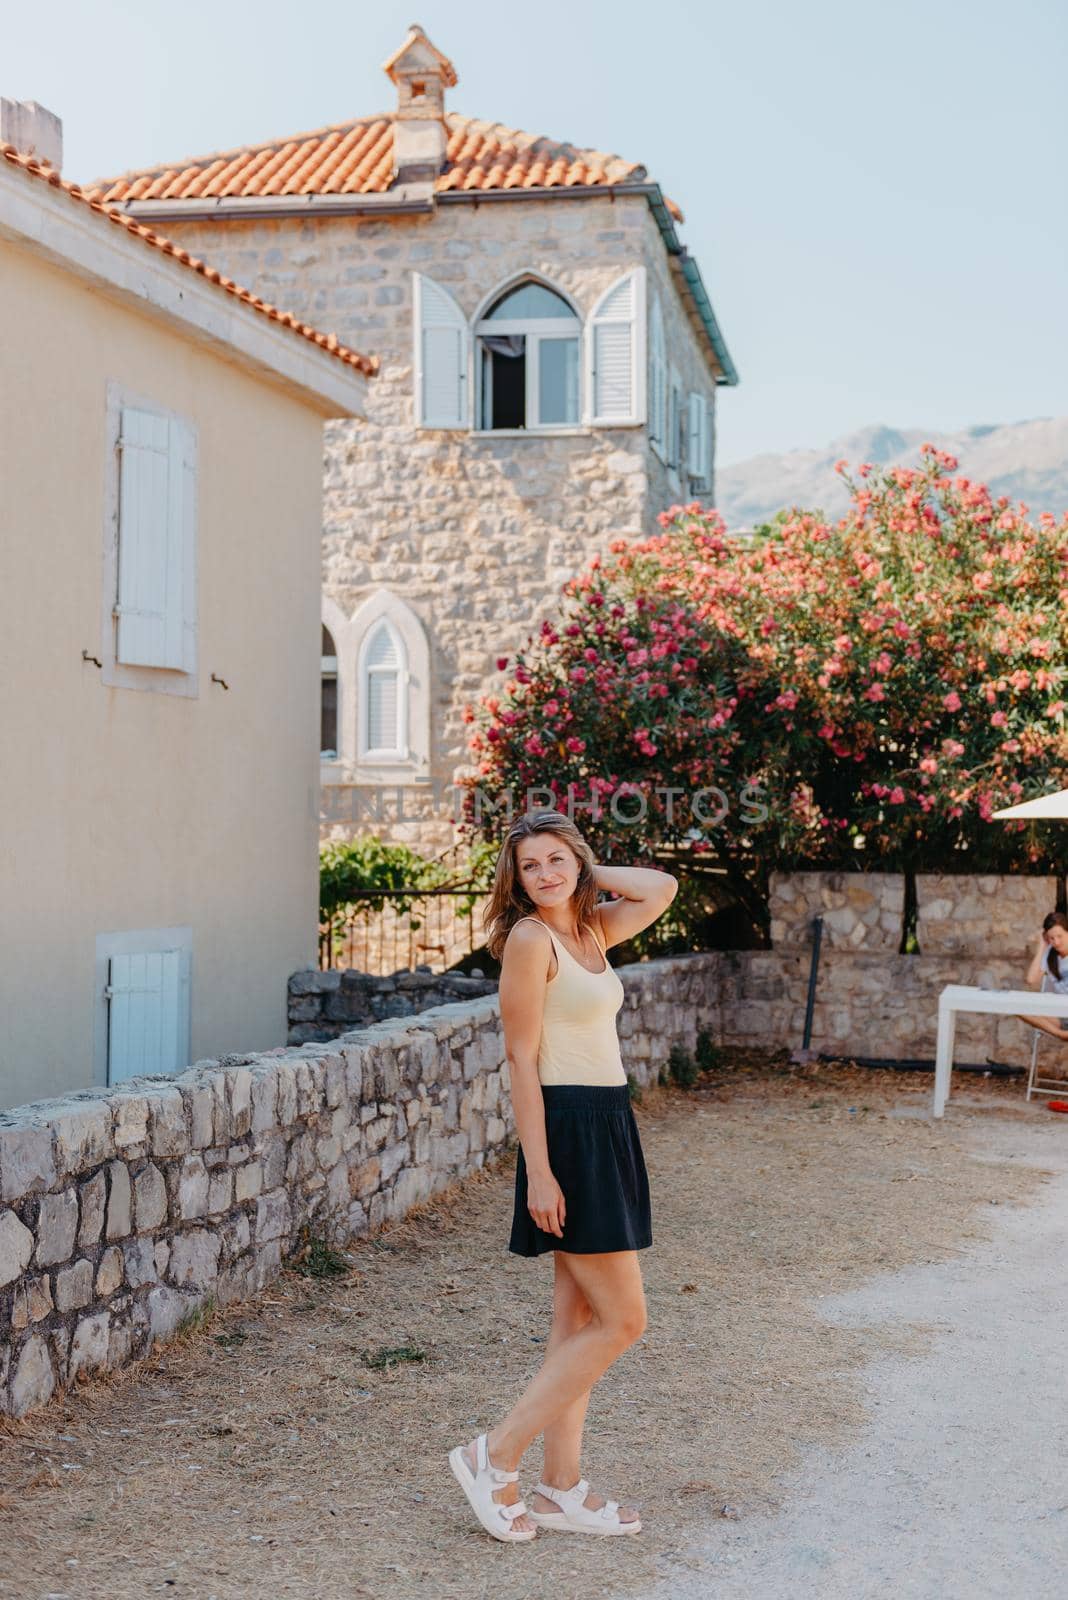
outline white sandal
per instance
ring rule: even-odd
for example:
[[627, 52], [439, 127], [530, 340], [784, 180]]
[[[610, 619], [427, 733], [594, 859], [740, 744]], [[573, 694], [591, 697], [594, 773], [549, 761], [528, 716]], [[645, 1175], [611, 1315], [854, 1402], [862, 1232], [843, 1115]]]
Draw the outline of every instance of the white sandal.
[[522, 1499], [513, 1504], [501, 1504], [492, 1498], [493, 1492], [504, 1484], [517, 1481], [520, 1473], [494, 1467], [489, 1458], [487, 1436], [480, 1433], [476, 1442], [477, 1471], [473, 1473], [461, 1446], [449, 1452], [449, 1464], [484, 1529], [494, 1537], [505, 1542], [528, 1542], [536, 1537], [536, 1529], [518, 1530], [511, 1526], [513, 1520], [528, 1512]]
[[564, 1490], [538, 1483], [533, 1492], [553, 1502], [560, 1508], [552, 1513], [531, 1509], [528, 1513], [532, 1521], [542, 1527], [564, 1531], [584, 1532], [596, 1535], [636, 1534], [641, 1528], [640, 1516], [631, 1521], [621, 1521], [619, 1514], [619, 1503], [608, 1499], [603, 1507], [592, 1509], [585, 1506], [584, 1502], [591, 1486], [584, 1478], [570, 1489]]

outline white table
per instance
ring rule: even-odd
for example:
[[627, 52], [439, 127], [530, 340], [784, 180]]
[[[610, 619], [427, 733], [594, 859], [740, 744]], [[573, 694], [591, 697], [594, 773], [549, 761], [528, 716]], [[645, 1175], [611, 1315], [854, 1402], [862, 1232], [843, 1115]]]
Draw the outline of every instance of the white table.
[[939, 1001], [933, 1111], [934, 1117], [941, 1117], [949, 1094], [953, 1057], [956, 1016], [961, 1012], [1001, 1015], [1037, 1015], [1055, 1017], [1068, 1016], [1068, 994], [1033, 990], [998, 990], [959, 985], [948, 985], [942, 990]]

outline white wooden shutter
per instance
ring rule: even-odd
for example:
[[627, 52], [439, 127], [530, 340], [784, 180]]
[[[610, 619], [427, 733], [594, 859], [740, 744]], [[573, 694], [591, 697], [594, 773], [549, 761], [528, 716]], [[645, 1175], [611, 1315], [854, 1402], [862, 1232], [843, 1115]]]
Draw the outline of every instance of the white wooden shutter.
[[180, 420], [134, 406], [121, 407], [118, 542], [118, 573], [116, 658], [119, 663], [192, 671], [195, 655], [195, 543], [196, 481], [195, 443], [191, 428]]
[[197, 620], [196, 594], [197, 542], [197, 493], [198, 479], [195, 432], [191, 425], [171, 419], [172, 455], [177, 461], [180, 484], [180, 505], [176, 524], [180, 532], [182, 555], [181, 662], [184, 671], [192, 673], [196, 668]]
[[109, 981], [104, 993], [108, 1001], [108, 1083], [116, 1083], [141, 1074], [178, 1072], [187, 1065], [188, 1045], [187, 1033], [189, 969], [187, 952], [177, 948], [110, 956]]
[[367, 700], [367, 743], [369, 749], [397, 749], [400, 739], [400, 693], [402, 666], [395, 639], [384, 622], [375, 631], [367, 651], [365, 678], [365, 689]]
[[689, 475], [696, 479], [707, 480], [709, 463], [709, 434], [706, 396], [692, 391], [689, 396], [687, 461]]
[[680, 451], [682, 416], [682, 392], [677, 370], [671, 367], [668, 388], [666, 443], [666, 453], [668, 464], [674, 467], [680, 466]]
[[587, 391], [589, 396], [590, 420], [593, 424], [637, 424], [644, 420], [645, 410], [644, 377], [645, 355], [645, 268], [636, 268], [620, 278], [608, 288], [594, 307], [587, 329]]
[[462, 312], [450, 293], [438, 283], [422, 274], [414, 273], [413, 305], [415, 402], [417, 426], [429, 428], [463, 428], [468, 426], [468, 327]]
[[667, 375], [663, 322], [659, 300], [654, 297], [650, 311], [649, 408], [649, 430], [651, 438], [661, 452], [665, 454], [667, 411], [666, 397]]

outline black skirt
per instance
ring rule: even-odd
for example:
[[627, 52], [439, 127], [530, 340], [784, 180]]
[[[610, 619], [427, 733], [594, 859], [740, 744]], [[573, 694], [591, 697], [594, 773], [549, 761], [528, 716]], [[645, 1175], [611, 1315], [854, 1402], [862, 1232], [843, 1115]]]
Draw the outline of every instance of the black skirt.
[[561, 1237], [537, 1227], [527, 1208], [527, 1178], [525, 1158], [520, 1147], [516, 1171], [514, 1209], [509, 1251], [524, 1256], [537, 1256], [553, 1250], [585, 1254], [642, 1249], [652, 1244], [648, 1177], [627, 1085], [603, 1087], [567, 1084], [543, 1086], [549, 1166], [565, 1197], [565, 1222]]

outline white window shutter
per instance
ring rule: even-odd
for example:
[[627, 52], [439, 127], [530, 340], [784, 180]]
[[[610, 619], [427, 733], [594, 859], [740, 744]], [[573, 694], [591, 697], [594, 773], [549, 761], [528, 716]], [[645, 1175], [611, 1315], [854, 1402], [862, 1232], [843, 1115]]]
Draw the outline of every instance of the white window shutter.
[[709, 434], [706, 396], [692, 391], [689, 397], [688, 437], [688, 470], [691, 477], [707, 481], [709, 462]]
[[463, 428], [468, 426], [468, 327], [462, 312], [448, 290], [423, 274], [414, 273], [413, 306], [415, 405], [417, 426], [429, 428]]
[[116, 661], [124, 664], [192, 671], [195, 649], [195, 542], [196, 476], [193, 432], [187, 423], [134, 406], [122, 407], [119, 443], [120, 455]]
[[190, 424], [174, 419], [172, 423], [172, 458], [176, 463], [176, 475], [181, 485], [176, 525], [181, 548], [182, 592], [180, 631], [181, 664], [184, 671], [191, 673], [196, 670], [197, 616], [196, 596], [197, 540], [197, 496], [198, 476], [195, 432]]
[[644, 420], [645, 314], [645, 268], [636, 268], [621, 277], [608, 288], [594, 307], [587, 329], [587, 367], [590, 420], [593, 424], [638, 424]]
[[651, 306], [649, 344], [650, 348], [649, 369], [649, 430], [651, 439], [664, 454], [666, 445], [667, 373], [663, 321], [659, 300], [654, 296]]
[[177, 1072], [187, 1066], [184, 1018], [187, 1014], [189, 973], [187, 953], [178, 948], [110, 956], [107, 994], [108, 1004], [108, 1083], [117, 1083], [141, 1074]]
[[680, 445], [682, 398], [681, 388], [677, 371], [671, 367], [667, 391], [666, 457], [669, 465], [677, 468], [680, 464]]

